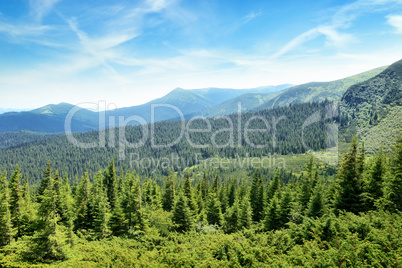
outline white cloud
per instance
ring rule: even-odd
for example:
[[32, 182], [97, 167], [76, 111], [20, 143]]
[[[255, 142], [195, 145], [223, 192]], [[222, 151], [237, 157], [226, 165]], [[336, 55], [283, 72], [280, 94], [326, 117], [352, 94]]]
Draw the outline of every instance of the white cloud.
[[32, 11], [32, 15], [34, 16], [35, 20], [40, 22], [44, 16], [46, 16], [52, 9], [56, 3], [60, 1], [61, 0], [31, 0], [29, 1]]
[[[317, 26], [295, 37], [276, 52], [271, 58], [276, 58], [281, 56], [309, 41], [320, 36], [325, 36], [326, 40], [324, 45], [335, 47], [345, 47], [349, 44], [356, 41], [357, 37], [351, 34], [342, 31], [349, 28], [352, 26], [353, 21], [363, 14], [368, 13], [372, 13], [377, 11], [392, 10], [396, 6], [402, 5], [402, 0], [360, 0], [343, 6], [336, 11], [330, 18], [327, 23]], [[398, 33], [402, 33], [402, 16], [388, 16], [388, 23], [397, 29]]]
[[402, 34], [402, 15], [389, 15], [388, 17], [387, 15], [387, 20], [388, 24], [395, 28], [397, 34]]
[[262, 11], [256, 12], [253, 11], [251, 12], [244, 17], [242, 19], [243, 22], [241, 23], [245, 24], [254, 19], [258, 17], [263, 15], [263, 12]]
[[52, 29], [52, 27], [43, 25], [27, 24], [14, 25], [1, 21], [0, 22], [0, 32], [6, 33], [14, 37], [27, 36], [36, 36], [41, 35], [45, 32], [51, 29]]

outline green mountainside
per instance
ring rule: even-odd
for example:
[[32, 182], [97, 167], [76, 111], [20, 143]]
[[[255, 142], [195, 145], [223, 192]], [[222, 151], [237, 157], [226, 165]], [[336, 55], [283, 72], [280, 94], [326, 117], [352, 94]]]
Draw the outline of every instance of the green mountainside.
[[38, 140], [40, 140], [48, 138], [53, 137], [60, 134], [41, 133], [28, 131], [20, 131], [18, 132], [8, 132], [0, 133], [0, 149], [8, 148], [16, 146]]
[[288, 105], [294, 103], [300, 103], [314, 101], [321, 101], [325, 99], [334, 100], [339, 99], [348, 88], [353, 85], [371, 78], [383, 71], [387, 66], [383, 66], [366, 72], [342, 79], [330, 82], [313, 82], [292, 87], [288, 89], [278, 96], [255, 108], [256, 110], [265, 109], [282, 106]]
[[241, 108], [241, 112], [249, 111], [267, 101], [279, 95], [283, 91], [279, 91], [279, 92], [260, 94], [248, 93], [234, 98], [212, 107], [207, 110], [202, 112], [202, 116], [211, 117], [217, 116], [226, 115], [238, 112], [238, 105], [240, 102]]
[[382, 146], [389, 150], [395, 139], [401, 134], [402, 126], [402, 59], [390, 66], [381, 73], [370, 79], [352, 86], [346, 91], [341, 100], [341, 110], [342, 118], [347, 118], [349, 123], [343, 127], [345, 141], [350, 141], [352, 135], [355, 133], [365, 141], [367, 141], [367, 148], [370, 153]]
[[288, 84], [281, 84], [283, 85], [271, 86], [264, 86], [255, 88], [245, 89], [240, 89], [218, 88], [214, 88], [194, 89], [188, 90], [193, 93], [203, 97], [207, 100], [214, 105], [217, 105], [224, 102], [242, 95], [251, 93], [260, 94], [274, 93], [289, 88], [294, 85]]

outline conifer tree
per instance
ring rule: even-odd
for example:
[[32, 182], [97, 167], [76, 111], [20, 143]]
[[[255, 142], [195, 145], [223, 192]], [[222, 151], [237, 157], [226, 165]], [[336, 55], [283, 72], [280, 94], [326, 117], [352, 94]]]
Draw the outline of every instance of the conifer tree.
[[279, 221], [280, 217], [280, 208], [278, 202], [277, 194], [275, 194], [273, 198], [270, 201], [269, 205], [268, 205], [264, 221], [264, 226], [267, 231], [279, 229], [280, 225]]
[[110, 211], [109, 204], [107, 201], [107, 196], [106, 191], [103, 186], [103, 176], [100, 170], [95, 177], [93, 186], [92, 187], [92, 203], [93, 227], [95, 238], [99, 239], [103, 239], [107, 237], [111, 234], [108, 224], [110, 215]]
[[365, 167], [365, 151], [364, 142], [362, 142], [362, 148], [361, 148], [359, 153], [357, 157], [356, 164], [358, 172], [362, 175]]
[[25, 177], [24, 182], [22, 188], [22, 199], [21, 220], [21, 227], [20, 227], [22, 236], [23, 235], [33, 235], [34, 231], [33, 225], [34, 219], [34, 209], [32, 205], [31, 198], [31, 194], [28, 179], [28, 177]]
[[206, 201], [208, 197], [209, 191], [209, 184], [208, 175], [204, 174], [204, 177], [202, 183], [202, 197], [204, 201]]
[[379, 151], [375, 156], [371, 169], [368, 175], [368, 180], [366, 185], [365, 190], [367, 194], [367, 209], [374, 210], [376, 202], [380, 201], [383, 196], [384, 181], [386, 173], [386, 169], [385, 156], [381, 147]]
[[164, 196], [163, 194], [162, 205], [164, 210], [166, 211], [170, 211], [173, 209], [174, 203], [175, 194], [174, 187], [174, 179], [173, 174], [174, 173], [170, 172], [167, 179], [165, 187]]
[[228, 206], [227, 189], [225, 186], [224, 182], [218, 190], [218, 196], [221, 206], [221, 210], [223, 215], [225, 213]]
[[288, 190], [287, 189], [281, 197], [279, 204], [279, 220], [278, 224], [280, 227], [284, 227], [286, 223], [290, 222], [289, 221], [289, 217], [292, 209], [292, 199], [291, 194]]
[[145, 185], [144, 188], [145, 190], [143, 195], [143, 199], [145, 203], [146, 204], [150, 206], [152, 205], [152, 194], [153, 188], [152, 181], [148, 178], [147, 178], [144, 185]]
[[42, 180], [41, 179], [40, 184], [37, 190], [37, 199], [38, 203], [41, 203], [41, 198], [43, 195], [45, 189], [48, 188], [52, 179], [52, 172], [50, 159], [47, 164], [46, 170], [44, 172], [44, 176]]
[[252, 185], [250, 191], [250, 200], [251, 206], [253, 213], [253, 221], [259, 222], [263, 217], [264, 211], [264, 189], [262, 179], [259, 175], [257, 169], [256, 171], [253, 178]]
[[115, 204], [117, 197], [117, 179], [114, 160], [113, 158], [112, 160], [108, 167], [104, 172], [104, 182], [103, 184], [106, 190], [108, 199], [111, 209], [114, 209]]
[[393, 211], [402, 211], [402, 137], [397, 140], [397, 143], [394, 148], [392, 164], [391, 170], [391, 174], [388, 179], [386, 185], [384, 192], [386, 204], [385, 205], [388, 210]]
[[158, 209], [162, 208], [161, 198], [160, 189], [158, 185], [154, 183], [153, 185], [152, 192], [152, 204], [153, 208], [157, 210]]
[[[56, 203], [56, 198], [53, 180], [48, 180], [48, 185], [42, 184], [46, 188], [42, 188], [41, 195], [37, 197], [41, 201], [38, 209], [39, 223], [40, 229], [35, 234], [30, 245], [30, 249], [29, 256], [34, 259], [41, 262], [62, 260], [66, 258], [63, 248], [63, 244], [65, 243], [64, 233], [60, 229], [57, 223], [61, 217], [57, 214]], [[49, 170], [50, 165], [48, 164], [47, 170]]]
[[121, 202], [120, 199], [116, 199], [115, 206], [112, 212], [109, 223], [111, 232], [112, 231], [113, 236], [119, 236], [123, 235], [127, 233], [127, 220], [125, 216], [124, 212], [121, 206]]
[[302, 177], [300, 181], [301, 182], [301, 186], [299, 194], [299, 198], [298, 198], [301, 205], [302, 210], [304, 211], [307, 207], [311, 197], [312, 191], [311, 183], [309, 179], [305, 177]]
[[241, 201], [240, 206], [240, 212], [239, 227], [241, 228], [245, 228], [247, 229], [251, 227], [252, 221], [252, 210], [250, 202], [248, 199], [249, 198], [245, 198]]
[[138, 224], [142, 220], [137, 217], [142, 215], [139, 212], [141, 205], [141, 192], [139, 182], [137, 177], [133, 174], [127, 174], [127, 178], [126, 180], [124, 193], [122, 201], [122, 205], [126, 220], [127, 220], [127, 225], [128, 229], [134, 232], [138, 228]]
[[15, 234], [16, 240], [23, 235], [22, 226], [22, 189], [20, 179], [21, 181], [21, 176], [19, 167], [17, 164], [16, 170], [12, 173], [9, 184], [9, 195], [10, 193], [9, 202], [9, 207], [11, 215], [11, 220], [12, 224]]
[[211, 193], [207, 203], [206, 210], [207, 220], [209, 224], [215, 224], [219, 226], [221, 226], [223, 222], [223, 216], [221, 211], [221, 207], [220, 203], [218, 199], [214, 193]]
[[236, 199], [236, 180], [234, 179], [232, 179], [229, 187], [228, 196], [228, 206], [231, 207], [234, 203]]
[[186, 232], [191, 230], [192, 228], [192, 219], [190, 209], [188, 205], [187, 204], [187, 198], [180, 194], [176, 202], [174, 207], [173, 212], [172, 220], [175, 225], [175, 230], [179, 232]]
[[237, 231], [239, 229], [240, 225], [240, 215], [239, 206], [237, 202], [235, 202], [226, 212], [224, 215], [224, 220], [225, 218], [224, 225], [224, 229], [226, 233], [233, 233]]
[[211, 191], [216, 194], [218, 193], [218, 175], [216, 175], [212, 185], [211, 187]]
[[11, 216], [9, 208], [9, 198], [7, 181], [7, 177], [5, 173], [1, 174], [0, 175], [0, 247], [10, 244], [13, 236], [12, 229]]
[[82, 177], [81, 181], [78, 187], [76, 197], [76, 216], [74, 222], [74, 230], [88, 230], [92, 229], [92, 220], [90, 200], [90, 184], [88, 172], [86, 172], [84, 177]]
[[336, 197], [335, 204], [336, 209], [355, 213], [356, 214], [364, 210], [364, 205], [362, 195], [363, 191], [362, 186], [362, 180], [357, 158], [357, 148], [358, 144], [356, 136], [352, 142], [350, 151], [344, 155], [343, 163], [341, 163], [339, 172], [337, 177], [337, 181], [338, 189]]
[[280, 170], [278, 168], [275, 173], [274, 177], [271, 181], [268, 188], [267, 193], [267, 202], [269, 203], [270, 201], [273, 197], [279, 190], [280, 186], [279, 178], [280, 174]]
[[319, 217], [323, 216], [324, 212], [324, 199], [323, 188], [321, 184], [319, 183], [315, 188], [312, 195], [307, 208], [307, 212], [306, 215], [310, 217]]
[[194, 199], [191, 184], [190, 177], [188, 172], [187, 172], [185, 181], [184, 182], [183, 193], [184, 195], [187, 199], [187, 203], [191, 211], [194, 212], [197, 210], [197, 205]]
[[62, 180], [61, 193], [60, 199], [61, 201], [61, 210], [60, 208], [61, 214], [61, 222], [67, 227], [72, 228], [73, 209], [73, 205], [74, 199], [73, 201], [72, 193], [69, 182], [68, 178], [68, 174], [65, 174], [65, 175]]

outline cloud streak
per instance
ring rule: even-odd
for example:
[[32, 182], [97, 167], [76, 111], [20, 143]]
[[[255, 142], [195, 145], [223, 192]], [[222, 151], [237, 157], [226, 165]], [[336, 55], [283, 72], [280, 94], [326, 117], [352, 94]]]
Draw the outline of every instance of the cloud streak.
[[29, 1], [31, 8], [32, 12], [31, 10], [33, 16], [37, 22], [40, 22], [53, 8], [56, 3], [60, 1], [61, 0], [31, 0]]
[[[356, 41], [356, 37], [354, 35], [342, 32], [342, 30], [350, 28], [354, 20], [362, 14], [373, 12], [380, 10], [391, 10], [394, 6], [390, 4], [398, 5], [402, 5], [402, 0], [360, 0], [342, 7], [335, 12], [327, 23], [318, 26], [304, 32], [294, 38], [272, 55], [271, 59], [275, 59], [299, 47], [305, 43], [323, 35], [326, 39], [325, 45], [332, 47], [344, 47], [351, 43]], [[402, 27], [401, 16], [395, 16], [393, 17], [388, 17], [388, 23], [397, 29], [398, 34]]]
[[388, 17], [387, 15], [387, 20], [388, 24], [394, 27], [396, 33], [401, 34], [402, 34], [402, 15], [389, 15]]

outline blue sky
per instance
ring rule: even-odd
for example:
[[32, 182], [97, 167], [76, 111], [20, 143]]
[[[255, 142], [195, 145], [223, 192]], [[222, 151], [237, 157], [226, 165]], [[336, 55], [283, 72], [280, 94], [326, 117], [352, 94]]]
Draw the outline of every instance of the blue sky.
[[298, 84], [313, 81], [330, 81], [389, 64], [402, 58], [402, 0], [382, 0], [338, 1], [326, 0], [312, 1], [194, 0], [189, 1], [169, 0], [120, 1], [116, 0], [0, 0], [0, 108], [34, 108], [50, 103], [68, 102], [74, 104], [104, 100], [119, 107], [137, 105], [159, 97], [178, 87], [187, 89], [209, 87], [247, 88], [286, 83]]

